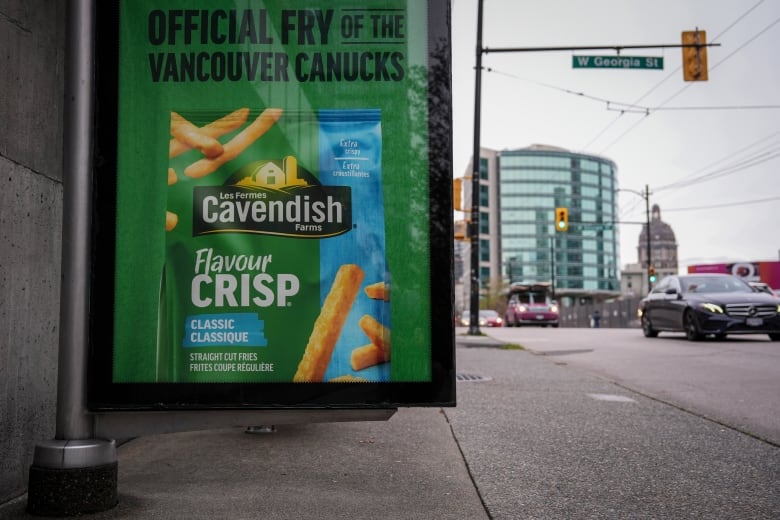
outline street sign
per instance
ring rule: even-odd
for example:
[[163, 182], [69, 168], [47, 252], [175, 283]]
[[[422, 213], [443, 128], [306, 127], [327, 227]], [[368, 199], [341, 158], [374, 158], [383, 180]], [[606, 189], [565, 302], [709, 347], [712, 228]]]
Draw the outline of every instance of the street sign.
[[642, 69], [663, 70], [663, 57], [622, 56], [584, 55], [577, 55], [572, 57], [572, 62], [573, 68], [629, 69]]

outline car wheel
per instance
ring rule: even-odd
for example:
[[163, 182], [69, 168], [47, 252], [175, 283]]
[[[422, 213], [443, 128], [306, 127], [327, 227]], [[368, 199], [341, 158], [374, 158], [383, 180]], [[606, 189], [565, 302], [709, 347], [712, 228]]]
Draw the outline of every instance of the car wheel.
[[686, 337], [689, 341], [697, 341], [701, 340], [703, 336], [700, 331], [694, 315], [692, 311], [686, 309], [683, 319], [683, 325]]
[[645, 337], [649, 338], [653, 338], [658, 336], [658, 331], [653, 328], [649, 317], [648, 317], [646, 313], [642, 315], [641, 325], [642, 323], [642, 330]]
[[772, 333], [768, 334], [771, 341], [780, 341], [780, 334], [776, 333]]
[[560, 325], [556, 323], [551, 326], [554, 328], [558, 328], [559, 326]]

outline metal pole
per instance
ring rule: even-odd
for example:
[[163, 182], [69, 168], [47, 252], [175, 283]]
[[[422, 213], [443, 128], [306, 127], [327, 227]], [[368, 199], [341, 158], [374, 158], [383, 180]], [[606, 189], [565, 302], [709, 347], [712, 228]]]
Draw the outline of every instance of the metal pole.
[[550, 239], [551, 271], [551, 285], [552, 299], [556, 301], [555, 286], [555, 257], [554, 236], [551, 236]]
[[89, 1], [72, 1], [73, 9], [71, 24], [67, 69], [70, 73], [66, 85], [64, 157], [64, 189], [60, 331], [56, 439], [85, 439], [92, 436], [92, 421], [86, 413], [86, 352], [89, 305], [90, 227], [91, 218], [92, 118], [92, 83], [94, 8]]
[[651, 244], [651, 221], [650, 216], [649, 193], [649, 188], [647, 184], [645, 188], [646, 214], [646, 220], [647, 232], [646, 236], [647, 254], [647, 265], [646, 276], [648, 283], [648, 293], [651, 288], [650, 276], [649, 272], [652, 265]]
[[107, 510], [116, 505], [118, 468], [115, 440], [94, 438], [94, 418], [87, 413], [86, 392], [90, 270], [90, 243], [92, 186], [92, 137], [95, 0], [70, 0], [67, 4], [63, 159], [63, 222], [57, 403], [55, 439], [36, 444], [28, 482], [27, 512], [39, 516], [73, 516]]
[[479, 303], [480, 281], [479, 258], [479, 195], [480, 173], [480, 133], [481, 101], [482, 46], [483, 0], [478, 0], [476, 55], [475, 103], [473, 147], [472, 164], [471, 205], [470, 226], [471, 230], [470, 237], [471, 248], [470, 277], [471, 292], [470, 297], [470, 314], [468, 335], [480, 335], [479, 320]]

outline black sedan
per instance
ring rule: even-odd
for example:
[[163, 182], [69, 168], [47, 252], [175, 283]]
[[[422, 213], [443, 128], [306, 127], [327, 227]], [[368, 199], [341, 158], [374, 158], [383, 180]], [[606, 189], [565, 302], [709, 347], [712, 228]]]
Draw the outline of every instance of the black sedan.
[[729, 334], [767, 334], [772, 341], [780, 341], [780, 299], [754, 289], [747, 283], [735, 276], [723, 274], [692, 274], [666, 277], [641, 301], [639, 310], [643, 332], [646, 337], [655, 337], [661, 332], [684, 332], [688, 340], [697, 341], [711, 334], [720, 340]]

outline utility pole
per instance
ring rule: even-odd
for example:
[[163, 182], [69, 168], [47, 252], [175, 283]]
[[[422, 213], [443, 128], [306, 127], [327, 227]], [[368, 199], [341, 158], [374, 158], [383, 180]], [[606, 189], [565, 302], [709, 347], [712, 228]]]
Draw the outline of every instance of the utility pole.
[[555, 302], [556, 298], [555, 283], [556, 285], [555, 276], [555, 253], [554, 240], [555, 240], [554, 236], [550, 236], [550, 250], [551, 262], [550, 260], [551, 268], [551, 292], [552, 300]]
[[479, 266], [479, 195], [480, 173], [480, 145], [481, 93], [482, 53], [483, 0], [478, 0], [476, 56], [475, 105], [472, 166], [470, 232], [471, 253], [470, 260], [470, 314], [468, 335], [480, 335], [479, 318], [480, 273]]
[[[472, 158], [472, 183], [470, 227], [471, 260], [470, 265], [470, 317], [468, 335], [481, 335], [478, 321], [480, 282], [479, 259], [479, 203], [480, 161], [480, 134], [482, 54], [493, 53], [539, 52], [569, 52], [581, 50], [614, 50], [619, 54], [624, 49], [692, 48], [699, 54], [709, 46], [717, 46], [721, 44], [709, 44], [697, 41], [693, 43], [646, 45], [610, 45], [588, 46], [488, 48], [482, 46], [483, 24], [483, 0], [478, 0], [476, 62], [474, 134], [474, 142]], [[645, 197], [648, 202], [647, 213], [648, 247], [648, 275], [649, 277], [650, 243], [649, 189], [646, 187]], [[697, 29], [696, 34], [705, 34]], [[707, 79], [703, 77], [698, 79]]]
[[649, 193], [649, 186], [645, 185], [645, 192], [644, 196], [646, 204], [646, 221], [647, 231], [646, 236], [647, 256], [646, 277], [648, 281], [648, 293], [651, 289], [650, 271], [652, 264], [651, 241], [651, 221], [650, 216]]

